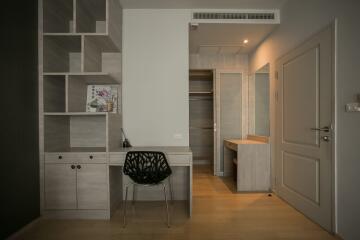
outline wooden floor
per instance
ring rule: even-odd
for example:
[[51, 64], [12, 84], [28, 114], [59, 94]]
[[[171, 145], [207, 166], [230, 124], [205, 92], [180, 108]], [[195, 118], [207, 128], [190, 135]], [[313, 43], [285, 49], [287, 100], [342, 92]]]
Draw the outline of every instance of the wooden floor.
[[167, 228], [165, 222], [165, 210], [162, 202], [142, 203], [136, 203], [134, 208], [128, 212], [128, 224], [126, 228], [122, 228], [122, 210], [118, 211], [110, 221], [95, 220], [41, 220], [21, 235], [18, 239], [50, 240], [55, 239], [80, 239], [94, 240], [120, 239], [133, 240], [138, 239], [151, 240], [178, 240], [195, 239], [218, 240], [232, 240], [301, 239], [312, 239], [316, 240], [327, 239], [337, 239], [332, 236], [281, 200], [275, 196], [269, 197], [265, 194], [244, 194], [234, 193], [234, 187], [231, 179], [220, 178], [212, 176], [210, 168], [206, 167], [195, 167], [194, 171], [193, 200], [193, 217], [188, 220], [185, 205], [181, 203], [175, 203], [172, 207], [172, 228]]

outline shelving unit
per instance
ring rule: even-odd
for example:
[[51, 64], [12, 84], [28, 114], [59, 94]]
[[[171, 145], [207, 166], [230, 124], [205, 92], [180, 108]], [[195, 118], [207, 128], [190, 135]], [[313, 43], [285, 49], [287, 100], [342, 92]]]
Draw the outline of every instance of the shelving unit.
[[213, 86], [213, 70], [190, 70], [189, 75], [190, 76], [189, 83], [189, 97], [190, 127], [189, 131], [190, 139], [190, 146], [193, 152], [193, 159], [194, 164], [212, 164], [214, 155], [214, 121], [213, 117], [214, 113]]
[[[107, 195], [109, 185], [107, 173], [108, 154], [111, 150], [120, 147], [122, 141], [121, 130], [122, 123], [121, 104], [121, 46], [122, 10], [117, 0], [39, 0], [39, 69], [40, 139], [41, 205], [42, 213], [59, 216], [68, 216], [71, 209], [71, 216], [80, 217], [96, 216], [102, 218], [109, 218], [111, 196]], [[88, 85], [110, 85], [116, 87], [118, 93], [116, 113], [104, 112], [86, 112], [87, 91]], [[75, 173], [70, 164], [81, 164], [84, 171], [89, 171], [83, 176], [82, 181], [93, 182], [95, 187], [87, 196], [85, 204], [79, 202], [83, 197], [65, 190], [70, 187], [76, 189], [76, 181], [70, 181], [75, 186], [64, 186], [70, 184], [66, 176], [78, 176], [83, 170], [77, 169]], [[71, 205], [62, 200], [66, 198], [72, 199]], [[87, 212], [76, 211], [85, 208]]]

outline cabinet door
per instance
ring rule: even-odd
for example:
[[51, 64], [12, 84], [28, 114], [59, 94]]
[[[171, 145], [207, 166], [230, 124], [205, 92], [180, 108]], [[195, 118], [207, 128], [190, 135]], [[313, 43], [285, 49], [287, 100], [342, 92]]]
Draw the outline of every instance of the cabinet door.
[[45, 209], [76, 209], [76, 168], [72, 169], [72, 164], [45, 164]]
[[77, 204], [78, 209], [108, 209], [108, 187], [107, 166], [104, 164], [81, 164], [77, 171]]

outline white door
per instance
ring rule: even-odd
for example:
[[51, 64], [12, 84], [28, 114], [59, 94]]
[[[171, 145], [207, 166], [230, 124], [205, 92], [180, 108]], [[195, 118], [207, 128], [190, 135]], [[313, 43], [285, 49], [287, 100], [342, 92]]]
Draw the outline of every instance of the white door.
[[108, 178], [107, 169], [108, 167], [104, 164], [81, 164], [77, 171], [77, 203], [78, 209], [107, 209], [108, 205]]
[[215, 108], [216, 115], [216, 155], [214, 159], [215, 175], [222, 175], [227, 176], [232, 175], [232, 162], [224, 162], [223, 152], [223, 145], [224, 139], [237, 139], [242, 138], [242, 72], [235, 70], [216, 70], [216, 82], [215, 89], [216, 109]]
[[332, 135], [332, 60], [332, 29], [328, 28], [314, 36], [309, 40], [277, 61], [278, 90], [277, 113], [276, 186], [279, 195], [294, 207], [329, 231], [332, 229], [332, 145], [331, 141]]
[[76, 195], [76, 170], [75, 165], [71, 164], [45, 164], [45, 208], [50, 210], [69, 209], [76, 209], [77, 202]]

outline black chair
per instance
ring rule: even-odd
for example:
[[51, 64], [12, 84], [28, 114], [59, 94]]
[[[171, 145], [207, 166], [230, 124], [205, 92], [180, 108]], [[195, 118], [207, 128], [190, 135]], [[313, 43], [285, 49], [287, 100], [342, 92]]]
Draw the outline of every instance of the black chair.
[[172, 191], [170, 179], [172, 172], [165, 155], [163, 152], [147, 151], [129, 151], [126, 156], [123, 171], [125, 175], [128, 175], [131, 180], [130, 184], [126, 185], [125, 199], [124, 202], [124, 228], [126, 225], [126, 205], [129, 185], [131, 184], [133, 187], [133, 204], [135, 200], [135, 189], [137, 185], [146, 186], [156, 186], [161, 185], [163, 186], [164, 196], [166, 206], [167, 216], [167, 226], [170, 227], [170, 221], [169, 208], [167, 200], [165, 180], [168, 179], [171, 199], [172, 201]]

